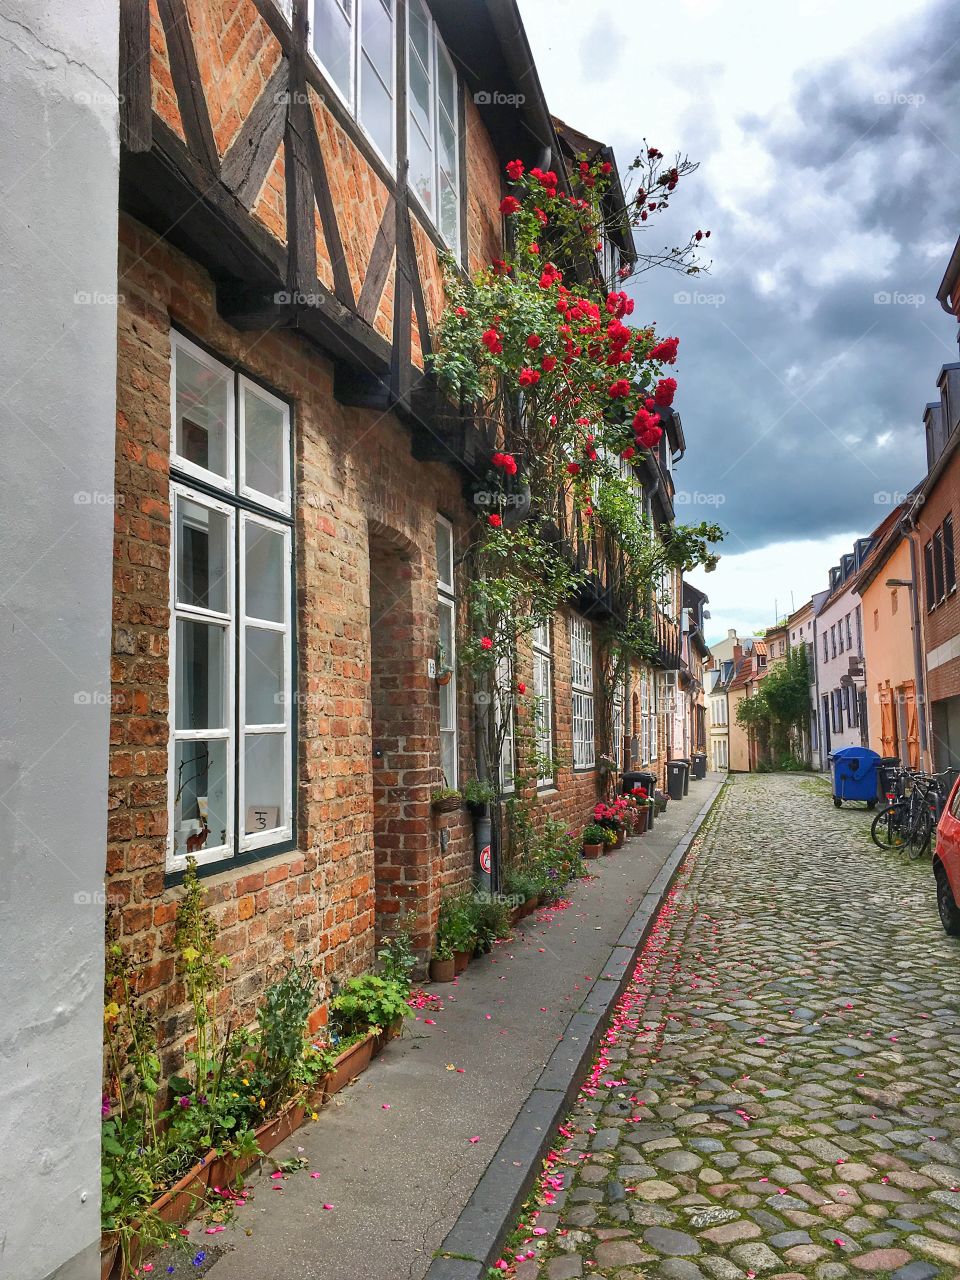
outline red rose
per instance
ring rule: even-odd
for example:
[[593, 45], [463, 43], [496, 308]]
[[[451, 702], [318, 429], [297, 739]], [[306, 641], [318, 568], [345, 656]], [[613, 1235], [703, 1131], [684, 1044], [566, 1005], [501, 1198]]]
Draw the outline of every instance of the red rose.
[[610, 385], [608, 389], [608, 395], [612, 398], [625, 398], [629, 396], [631, 391], [631, 383], [626, 379], [619, 379]]
[[534, 255], [539, 255], [540, 251], [540, 248], [538, 244], [534, 242], [529, 247], [529, 252]]
[[540, 381], [541, 373], [538, 371], [525, 366], [520, 372], [518, 381], [521, 386], [534, 386]]
[[601, 167], [601, 173], [605, 175], [609, 175], [612, 171], [612, 164], [609, 162], [604, 162]]
[[641, 445], [646, 448], [653, 448], [658, 444], [663, 434], [662, 430], [659, 426], [655, 427], [651, 426], [643, 429], [638, 435], [638, 440]]
[[556, 366], [557, 360], [555, 356], [550, 355], [545, 357], [542, 361], [541, 366], [544, 373], [551, 373]]
[[679, 342], [679, 337], [672, 337], [661, 341], [650, 351], [648, 359], [671, 364], [675, 363]]
[[493, 648], [493, 642], [491, 638], [487, 636], [483, 636], [480, 641], [481, 648], [488, 651]]
[[629, 446], [621, 452], [621, 457], [629, 461], [635, 454], [635, 450], [633, 446]]
[[571, 462], [567, 464], [566, 470], [570, 475], [575, 476], [580, 473], [581, 468], [579, 464], [574, 462]]
[[466, 317], [468, 313], [465, 307], [459, 306], [456, 309], [456, 315], [462, 318]]
[[541, 344], [542, 340], [540, 336], [534, 333], [529, 335], [526, 340], [526, 346], [530, 349], [537, 349]]
[[507, 174], [512, 181], [518, 181], [524, 173], [524, 165], [519, 159], [515, 159], [507, 163], [506, 168]]
[[502, 526], [502, 519], [499, 514], [493, 513], [488, 518], [488, 524], [492, 527], [498, 529]]
[[501, 202], [499, 207], [502, 214], [509, 216], [517, 213], [521, 207], [520, 203], [514, 196], [505, 196]]
[[526, 685], [522, 682], [518, 682], [517, 687], [517, 692], [521, 695], [525, 694], [526, 690]]
[[654, 399], [657, 405], [665, 407], [669, 407], [673, 402], [677, 388], [677, 383], [675, 379], [668, 377], [659, 380], [656, 385]]
[[545, 212], [540, 207], [535, 207], [534, 211], [535, 215], [542, 225], [546, 226], [549, 220]]
[[502, 339], [495, 328], [490, 328], [482, 334], [481, 340], [491, 354], [501, 354], [503, 350]]

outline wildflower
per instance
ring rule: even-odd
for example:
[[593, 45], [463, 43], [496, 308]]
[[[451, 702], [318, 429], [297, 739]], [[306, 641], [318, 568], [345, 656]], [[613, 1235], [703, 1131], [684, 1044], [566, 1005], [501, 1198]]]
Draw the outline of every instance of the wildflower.
[[206, 1258], [206, 1254], [205, 1250], [199, 1250], [192, 1260], [192, 1265], [199, 1267]]

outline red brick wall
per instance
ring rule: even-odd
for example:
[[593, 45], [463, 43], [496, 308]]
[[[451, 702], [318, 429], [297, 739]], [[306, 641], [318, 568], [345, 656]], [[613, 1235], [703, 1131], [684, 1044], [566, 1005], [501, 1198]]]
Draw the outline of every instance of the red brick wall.
[[[913, 533], [919, 586], [925, 654], [960, 634], [960, 592], [955, 591], [928, 613], [924, 572], [924, 548], [946, 516], [952, 513], [955, 531], [960, 530], [960, 450], [949, 460], [935, 488], [920, 508], [916, 527]], [[927, 697], [932, 702], [960, 694], [960, 657], [929, 670], [927, 678]]]

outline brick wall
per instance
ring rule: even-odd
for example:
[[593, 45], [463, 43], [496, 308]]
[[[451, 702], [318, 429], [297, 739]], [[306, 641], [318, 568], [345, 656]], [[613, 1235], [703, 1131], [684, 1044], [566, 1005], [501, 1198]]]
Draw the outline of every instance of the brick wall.
[[[946, 517], [952, 513], [955, 531], [960, 529], [960, 452], [956, 451], [949, 460], [938, 482], [919, 511], [916, 527], [913, 533], [916, 551], [917, 576], [920, 584], [920, 603], [925, 655], [929, 656], [933, 650], [960, 635], [960, 591], [955, 591], [928, 613], [924, 572], [924, 548]], [[960, 695], [960, 657], [927, 670], [927, 697], [932, 702]]]

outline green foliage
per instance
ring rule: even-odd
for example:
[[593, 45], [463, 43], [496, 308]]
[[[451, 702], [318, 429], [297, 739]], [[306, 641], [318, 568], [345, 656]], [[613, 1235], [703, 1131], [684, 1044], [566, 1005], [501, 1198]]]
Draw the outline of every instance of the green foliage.
[[357, 1038], [375, 1028], [386, 1028], [410, 1012], [407, 1003], [408, 991], [403, 984], [393, 979], [373, 974], [366, 974], [348, 980], [330, 1003], [330, 1023], [343, 1039]]
[[809, 675], [806, 646], [800, 645], [790, 649], [784, 659], [770, 667], [758, 687], [757, 693], [752, 697], [742, 699], [737, 708], [736, 722], [754, 736], [761, 753], [761, 762], [767, 769], [776, 760], [784, 758], [791, 762], [787, 767], [807, 767], [806, 763], [798, 760], [793, 744], [803, 742], [810, 715]]
[[411, 988], [413, 973], [416, 966], [416, 959], [413, 948], [413, 932], [415, 916], [410, 912], [399, 925], [396, 931], [392, 936], [385, 939], [378, 954], [381, 975], [403, 987], [408, 994]]
[[437, 959], [448, 959], [458, 952], [473, 951], [476, 938], [476, 930], [473, 904], [469, 895], [460, 895], [442, 900], [440, 907], [434, 953]]
[[476, 949], [483, 952], [489, 951], [495, 941], [508, 937], [511, 929], [510, 912], [506, 904], [491, 897], [478, 894], [473, 898], [473, 919], [476, 941]]
[[286, 1096], [304, 1051], [304, 1039], [307, 1021], [316, 1003], [317, 983], [310, 966], [297, 964], [291, 960], [285, 974], [267, 989], [257, 1013], [258, 1038], [255, 1069], [269, 1080], [268, 1106]]
[[196, 860], [189, 857], [183, 883], [183, 895], [177, 907], [175, 938], [178, 971], [185, 984], [193, 1010], [195, 1027], [195, 1048], [189, 1056], [194, 1065], [194, 1082], [199, 1092], [206, 1088], [217, 1052], [216, 998], [223, 982], [223, 973], [229, 966], [229, 958], [216, 953], [217, 926], [206, 906], [206, 893], [198, 876]]
[[585, 845], [606, 844], [607, 841], [608, 829], [596, 823], [589, 823], [583, 831], [582, 842]]
[[496, 790], [490, 782], [475, 779], [471, 779], [463, 786], [462, 791], [463, 799], [467, 805], [479, 807], [492, 803], [496, 797]]

